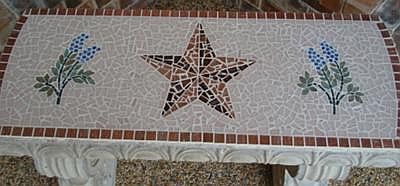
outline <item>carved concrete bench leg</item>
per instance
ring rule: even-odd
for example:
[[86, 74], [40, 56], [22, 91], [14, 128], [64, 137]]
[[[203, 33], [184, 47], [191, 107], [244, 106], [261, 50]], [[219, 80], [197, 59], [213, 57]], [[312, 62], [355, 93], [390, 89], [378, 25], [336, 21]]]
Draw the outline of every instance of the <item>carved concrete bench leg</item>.
[[115, 159], [83, 159], [64, 157], [50, 157], [42, 156], [40, 157], [34, 157], [35, 166], [39, 173], [51, 177], [58, 177], [60, 186], [113, 186], [115, 183], [115, 179], [117, 160]]
[[289, 173], [286, 170], [285, 176], [285, 180], [284, 185], [289, 186], [327, 186], [330, 179], [337, 180], [344, 180], [348, 175], [350, 171], [351, 167], [349, 166], [320, 166], [316, 165], [314, 166], [300, 165], [299, 168], [297, 175], [295, 177], [291, 177]]

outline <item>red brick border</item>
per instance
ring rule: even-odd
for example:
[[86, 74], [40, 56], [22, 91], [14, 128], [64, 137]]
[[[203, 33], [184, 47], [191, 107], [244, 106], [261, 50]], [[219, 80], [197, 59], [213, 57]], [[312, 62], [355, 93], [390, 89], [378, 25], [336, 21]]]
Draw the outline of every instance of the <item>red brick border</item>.
[[[400, 148], [400, 139], [359, 138], [308, 136], [277, 136], [255, 135], [228, 133], [197, 132], [157, 131], [133, 130], [114, 129], [52, 128], [9, 126], [0, 126], [0, 136], [30, 137], [67, 138], [84, 139], [129, 140], [164, 141], [189, 142], [198, 142], [224, 144], [276, 145], [281, 146], [310, 147], [380, 148]], [[388, 51], [388, 57], [392, 64], [398, 99], [400, 103], [400, 65], [398, 52], [397, 52], [392, 38], [384, 23], [380, 22], [378, 17], [373, 15], [359, 14], [350, 14], [346, 15], [338, 14], [294, 13], [272, 12], [228, 12], [206, 11], [180, 11], [136, 9], [132, 10], [108, 9], [30, 9], [24, 11], [24, 15], [58, 15], [113, 16], [147, 16], [180, 17], [198, 17], [221, 18], [248, 19], [267, 19], [310, 20], [335, 20], [358, 21], [375, 21]], [[0, 59], [0, 87], [11, 52], [21, 29], [27, 20], [27, 16], [21, 16], [10, 35]], [[400, 136], [400, 104], [398, 106], [399, 117], [396, 131], [399, 138]]]

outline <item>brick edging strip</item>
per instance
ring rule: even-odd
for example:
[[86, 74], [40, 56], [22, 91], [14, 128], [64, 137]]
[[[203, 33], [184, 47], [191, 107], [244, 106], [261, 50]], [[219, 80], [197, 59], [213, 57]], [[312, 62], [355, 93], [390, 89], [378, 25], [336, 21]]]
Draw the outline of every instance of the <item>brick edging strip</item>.
[[[185, 132], [132, 130], [112, 129], [54, 128], [6, 126], [0, 126], [0, 136], [38, 137], [88, 139], [138, 140], [161, 141], [198, 142], [222, 144], [250, 144], [267, 145], [322, 147], [342, 147], [375, 148], [400, 148], [400, 139], [358, 138], [336, 137], [289, 136], [247, 135], [249, 134], [217, 133]], [[400, 104], [400, 69], [399, 56], [397, 52], [392, 38], [384, 23], [380, 21], [378, 17], [374, 15], [360, 14], [348, 14], [350, 15], [338, 14], [296, 13], [270, 12], [232, 12], [210, 11], [182, 11], [160, 10], [134, 9], [129, 10], [109, 9], [30, 9], [24, 11], [24, 15], [75, 15], [98, 16], [151, 16], [174, 17], [194, 17], [255, 19], [318, 20], [341, 20], [364, 21], [375, 21], [379, 30], [384, 40], [393, 69], [397, 93], [397, 97]], [[27, 16], [21, 16], [10, 35], [0, 59], [0, 87], [9, 58], [16, 40], [23, 25], [27, 20]], [[398, 105], [398, 122], [396, 131], [396, 135], [400, 138], [400, 108]]]
[[0, 136], [29, 137], [40, 138], [45, 137], [52, 138], [75, 139], [92, 139], [115, 140], [135, 140], [158, 141], [187, 142], [213, 143], [218, 144], [239, 144], [262, 145], [274, 145], [300, 147], [340, 147], [363, 148], [400, 148], [400, 139], [359, 138], [335, 137], [323, 137], [301, 136], [279, 136], [255, 135], [228, 133], [196, 132], [179, 132], [135, 130], [109, 129], [66, 128], [44, 128], [38, 127], [2, 126], [0, 130]]

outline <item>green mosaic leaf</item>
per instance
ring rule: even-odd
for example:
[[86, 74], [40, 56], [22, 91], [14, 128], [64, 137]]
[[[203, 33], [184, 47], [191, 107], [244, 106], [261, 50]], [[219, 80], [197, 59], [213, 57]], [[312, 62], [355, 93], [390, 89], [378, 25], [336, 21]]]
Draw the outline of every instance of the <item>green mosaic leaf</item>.
[[360, 88], [355, 86], [353, 89], [353, 92], [357, 92], [359, 89]]
[[304, 77], [300, 76], [299, 78], [300, 82], [306, 84], [306, 79]]
[[83, 79], [82, 81], [81, 78], [77, 77], [74, 77], [73, 80], [74, 82], [79, 83], [83, 83]]
[[339, 65], [341, 69], [342, 68], [345, 66], [345, 62], [343, 60], [342, 63], [341, 61]]
[[73, 53], [73, 54], [69, 56], [69, 59], [74, 59], [77, 55], [77, 53]]
[[84, 74], [88, 76], [92, 75], [93, 73], [94, 75], [94, 72], [89, 70], [87, 71], [85, 71]]
[[313, 76], [312, 78], [311, 76], [308, 80], [307, 78], [307, 83], [309, 84], [313, 82], [314, 80]]
[[364, 94], [360, 92], [356, 92], [356, 95], [359, 96], [364, 96]]
[[56, 62], [56, 68], [59, 70], [61, 68], [61, 64], [58, 62]]
[[363, 102], [360, 96], [355, 96], [356, 101], [360, 103], [364, 103]]
[[331, 83], [332, 88], [333, 87], [337, 86], [337, 80], [335, 79], [333, 79]]
[[354, 96], [352, 95], [351, 94], [348, 98], [349, 103], [350, 102], [354, 101]]
[[81, 79], [87, 84], [88, 84], [88, 82], [85, 76]]
[[65, 49], [64, 54], [64, 56], [67, 56], [69, 54], [69, 50], [67, 49]]
[[350, 92], [352, 92], [353, 88], [353, 84], [349, 84], [347, 87], [347, 91]]
[[36, 77], [36, 80], [40, 82], [44, 82], [43, 83], [47, 81], [42, 77]]
[[58, 77], [54, 76], [49, 79], [49, 83], [51, 83], [57, 80], [57, 78]]
[[72, 64], [75, 63], [75, 60], [71, 59], [69, 60], [64, 64], [67, 66]]
[[312, 87], [309, 87], [310, 91], [316, 92], [317, 91], [317, 87], [316, 89], [313, 85]]
[[352, 80], [352, 78], [346, 78], [346, 80], [345, 78], [343, 82], [346, 83], [350, 83]]
[[49, 79], [49, 75], [46, 73], [44, 77], [43, 77], [45, 80], [46, 81], [50, 80]]
[[58, 75], [58, 71], [57, 68], [53, 67], [51, 69], [52, 73], [56, 76]]
[[344, 74], [343, 72], [343, 77], [347, 77], [350, 76], [350, 72], [345, 72]]
[[338, 69], [335, 67], [330, 69], [332, 70], [332, 71], [336, 73], [340, 73]]
[[345, 67], [341, 70], [344, 72], [348, 72], [348, 67]]
[[47, 91], [49, 88], [50, 87], [47, 86], [43, 87], [40, 89], [38, 90], [41, 92]]
[[34, 88], [40, 88], [45, 84], [41, 83], [36, 83], [34, 86]]
[[307, 95], [309, 93], [309, 89], [307, 88], [306, 88], [302, 90], [302, 95]]
[[306, 87], [305, 86], [305, 84], [303, 83], [298, 83], [297, 85], [302, 88]]
[[95, 83], [95, 81], [90, 77], [87, 78], [87, 79], [89, 83], [90, 84], [94, 85]]
[[64, 56], [62, 55], [60, 55], [59, 57], [59, 61], [62, 65], [64, 61]]
[[329, 84], [323, 81], [322, 83], [321, 81], [321, 85], [325, 88], [330, 89], [330, 88]]
[[306, 70], [305, 72], [305, 79], [307, 79], [311, 76], [310, 75]]
[[51, 89], [48, 89], [47, 94], [47, 96], [51, 96], [53, 93], [54, 92], [53, 89], [49, 88]]

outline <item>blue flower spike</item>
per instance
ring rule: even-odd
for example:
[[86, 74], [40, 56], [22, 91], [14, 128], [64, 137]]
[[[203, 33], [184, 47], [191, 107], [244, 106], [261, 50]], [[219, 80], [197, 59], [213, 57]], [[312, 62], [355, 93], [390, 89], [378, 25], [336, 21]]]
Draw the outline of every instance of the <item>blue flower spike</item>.
[[85, 48], [82, 52], [78, 53], [77, 58], [77, 60], [80, 62], [78, 63], [84, 64], [86, 63], [95, 56], [96, 52], [100, 50], [100, 48], [96, 46], [92, 46], [92, 47]]
[[324, 57], [317, 53], [314, 48], [309, 48], [307, 52], [307, 53], [310, 63], [312, 63], [312, 64], [317, 72], [319, 72], [324, 67], [326, 63]]
[[72, 52], [77, 53], [82, 49], [85, 43], [85, 42], [89, 37], [90, 36], [86, 33], [82, 33], [80, 34], [76, 37], [73, 39], [72, 40], [69, 45], [68, 50]]
[[320, 47], [323, 52], [323, 55], [324, 53], [326, 59], [330, 62], [333, 63], [337, 63], [338, 61], [339, 55], [337, 49], [336, 49], [329, 44], [328, 42], [324, 41], [323, 40], [320, 44]]

